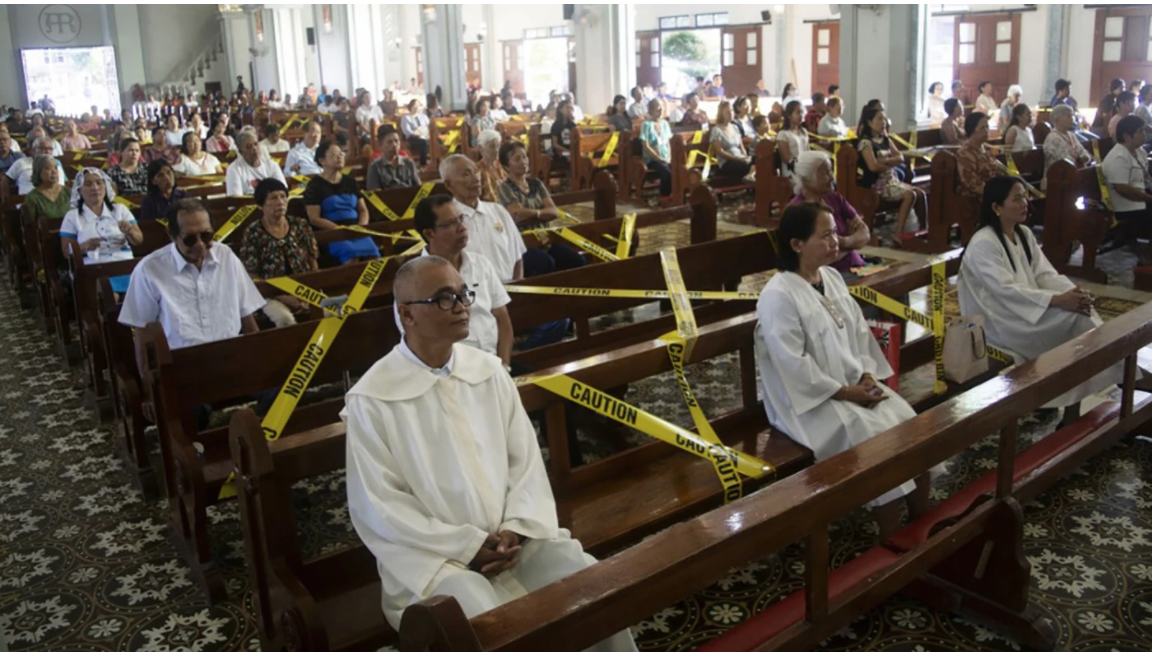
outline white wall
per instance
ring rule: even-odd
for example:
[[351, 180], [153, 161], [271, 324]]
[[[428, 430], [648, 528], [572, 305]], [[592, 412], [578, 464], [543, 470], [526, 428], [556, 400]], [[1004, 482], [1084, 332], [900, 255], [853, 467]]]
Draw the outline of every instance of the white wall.
[[[1088, 109], [1096, 108], [1101, 98], [1091, 97], [1090, 93], [1092, 72], [1095, 16], [1096, 10], [1086, 8], [1080, 4], [1066, 6], [1067, 16], [1066, 57], [1062, 77], [1071, 81], [1071, 94], [1078, 102], [1080, 107]], [[1054, 90], [1050, 90], [1051, 96]]]
[[327, 87], [329, 91], [340, 90], [342, 95], [349, 96], [352, 92], [352, 88], [347, 41], [348, 17], [346, 5], [332, 5], [332, 32], [324, 31], [321, 5], [313, 5], [314, 23], [317, 27], [317, 52], [319, 72], [319, 83]]
[[[251, 47], [264, 54], [253, 55], [246, 50], [243, 54], [247, 61], [252, 61], [253, 78], [248, 80], [247, 70], [244, 74], [248, 88], [256, 90], [266, 90], [279, 87], [279, 76], [277, 70], [275, 14], [272, 9], [259, 10], [263, 19], [263, 40], [257, 39], [255, 13], [248, 15], [249, 36]], [[293, 89], [289, 91], [295, 101], [300, 90]]]
[[8, 7], [9, 11], [0, 11], [0, 52], [13, 53], [6, 57], [0, 57], [0, 96], [2, 104], [19, 105], [24, 105], [25, 101], [19, 53], [14, 49], [9, 15], [12, 8]]
[[[510, 40], [523, 38], [524, 30], [532, 28], [561, 26], [565, 24], [562, 4], [528, 4], [524, 5], [508, 4], [494, 4], [493, 9], [496, 25], [488, 25], [488, 33], [498, 40]], [[469, 42], [476, 39], [465, 39]]]
[[[147, 54], [143, 61], [145, 77], [148, 83], [156, 84], [168, 81], [170, 75], [183, 76], [190, 61], [201, 52], [206, 45], [212, 43], [219, 34], [220, 30], [217, 18], [219, 14], [216, 5], [172, 4], [142, 5], [135, 5], [139, 21], [140, 40], [143, 52]], [[122, 41], [124, 36], [120, 21], [117, 21], [118, 36]]]

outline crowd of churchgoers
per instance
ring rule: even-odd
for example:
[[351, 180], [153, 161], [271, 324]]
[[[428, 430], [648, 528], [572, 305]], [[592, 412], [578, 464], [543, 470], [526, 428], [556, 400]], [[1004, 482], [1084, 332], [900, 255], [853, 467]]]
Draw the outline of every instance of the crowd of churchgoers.
[[[450, 154], [435, 172], [450, 193], [430, 196], [416, 205], [414, 223], [427, 247], [395, 277], [396, 319], [404, 336], [397, 348], [367, 372], [347, 395], [349, 508], [357, 532], [381, 562], [384, 611], [394, 625], [405, 606], [427, 595], [452, 594], [470, 617], [594, 562], [559, 524], [533, 430], [507, 372], [516, 370], [506, 282], [585, 265], [585, 256], [561, 243], [527, 249], [520, 233], [559, 218], [547, 185], [531, 176], [526, 145], [502, 138], [497, 125], [522, 112], [539, 111], [555, 157], [568, 158], [571, 132], [586, 115], [569, 92], [556, 92], [532, 110], [506, 86], [496, 94], [471, 91], [465, 117], [480, 159]], [[62, 219], [62, 248], [75, 239], [87, 263], [130, 258], [142, 238], [139, 222], [166, 218], [171, 244], [143, 257], [130, 275], [112, 282], [123, 301], [120, 323], [137, 328], [159, 321], [172, 349], [293, 323], [310, 309], [292, 294], [263, 299], [252, 280], [316, 271], [322, 255], [313, 231], [369, 223], [369, 213], [358, 182], [344, 172], [353, 130], [376, 148], [364, 182], [367, 190], [418, 186], [429, 161], [429, 121], [445, 114], [437, 93], [423, 94], [412, 80], [410, 101], [400, 108], [389, 89], [377, 103], [366, 89], [347, 96], [310, 85], [296, 98], [238, 88], [230, 97], [141, 98], [117, 117], [94, 110], [49, 129], [50, 99], [20, 108], [0, 107], [0, 162], [27, 220]], [[900, 204], [898, 216], [926, 218], [927, 194], [911, 184], [881, 100], [869, 100], [850, 129], [836, 85], [803, 100], [793, 83], [771, 102], [763, 81], [745, 95], [728, 93], [719, 75], [677, 99], [662, 86], [639, 85], [614, 99], [603, 120], [621, 130], [633, 130], [637, 120], [645, 165], [661, 177], [661, 194], [670, 194], [670, 140], [674, 126], [692, 126], [709, 135], [722, 173], [751, 180], [757, 142], [772, 138], [796, 195], [779, 217], [780, 269], [760, 295], [755, 341], [764, 405], [771, 422], [825, 459], [915, 415], [909, 404], [879, 381], [893, 375], [846, 284], [871, 238], [865, 220], [835, 187], [831, 156], [810, 146], [810, 139], [845, 139], [862, 155], [859, 183]], [[960, 193], [973, 199], [981, 227], [966, 247], [958, 282], [961, 312], [984, 315], [989, 341], [1020, 360], [1030, 359], [1101, 324], [1089, 294], [1052, 268], [1025, 222], [1029, 200], [1023, 181], [1002, 174], [985, 142], [995, 129], [1013, 152], [1042, 146], [1047, 167], [1061, 159], [1090, 163], [1083, 140], [1108, 134], [1116, 143], [1100, 163], [1126, 238], [1150, 238], [1149, 86], [1117, 80], [1087, 126], [1065, 80], [1058, 81], [1051, 105], [1052, 129], [1042, 145], [1033, 142], [1033, 112], [1016, 84], [998, 104], [984, 82], [974, 96], [957, 82], [946, 99], [941, 82], [929, 87], [925, 118], [940, 124], [943, 143], [957, 147]], [[216, 244], [208, 210], [178, 187], [178, 177], [223, 176], [227, 196], [250, 196], [261, 212], [245, 225], [237, 251]], [[258, 107], [311, 109], [334, 117], [335, 135], [325, 138], [318, 120], [307, 122], [300, 142], [288, 144], [275, 124], [260, 133], [245, 118]], [[915, 515], [924, 510], [935, 469], [871, 501], [884, 535], [896, 529], [904, 502]], [[107, 129], [107, 167], [85, 167], [69, 182], [58, 160], [64, 152], [92, 149], [87, 133]], [[327, 255], [340, 264], [380, 257], [375, 243], [367, 237], [330, 243]], [[1064, 408], [1121, 377], [1117, 366], [1054, 402]], [[561, 339], [569, 322], [535, 329], [528, 346]], [[288, 179], [302, 180], [304, 217], [290, 213]], [[436, 478], [469, 479], [487, 472], [475, 485], [445, 487]], [[605, 641], [611, 649], [633, 648], [627, 631]], [[142, 196], [136, 215], [114, 198]], [[193, 108], [212, 105], [208, 125]], [[712, 120], [701, 107], [704, 101], [717, 102]]]

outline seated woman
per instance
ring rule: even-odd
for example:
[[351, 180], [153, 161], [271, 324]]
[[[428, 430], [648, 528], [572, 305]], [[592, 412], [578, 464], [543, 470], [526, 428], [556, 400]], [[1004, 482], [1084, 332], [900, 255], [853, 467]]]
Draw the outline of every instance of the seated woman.
[[212, 126], [210, 130], [210, 135], [205, 145], [205, 150], [210, 153], [215, 154], [222, 154], [236, 151], [237, 147], [233, 138], [227, 134], [227, 130], [229, 123], [228, 114], [222, 114]]
[[[311, 272], [318, 270], [318, 245], [307, 219], [286, 215], [289, 203], [287, 185], [274, 178], [267, 178], [259, 182], [254, 192], [254, 200], [262, 213], [259, 221], [251, 222], [244, 231], [238, 254], [247, 272], [255, 279], [265, 279]], [[296, 315], [309, 313], [309, 305], [288, 293], [269, 299], [262, 311], [275, 326], [281, 327], [296, 324]]]
[[[628, 113], [626, 107], [626, 99], [623, 95], [619, 94], [613, 98], [613, 103], [607, 110], [607, 116], [608, 122], [614, 131], [623, 132], [632, 132], [632, 118]], [[640, 91], [635, 86], [634, 91], [640, 96]]]
[[440, 107], [439, 101], [436, 95], [432, 93], [428, 93], [426, 96], [426, 113], [429, 119], [441, 118], [446, 115], [445, 111]]
[[91, 145], [89, 139], [83, 134], [79, 132], [77, 122], [70, 118], [65, 120], [64, 124], [65, 132], [64, 136], [60, 139], [60, 143], [64, 151], [78, 151], [83, 152], [91, 149]]
[[498, 187], [506, 179], [506, 172], [498, 158], [502, 140], [501, 134], [495, 130], [484, 130], [477, 136], [476, 141], [481, 157], [477, 164], [481, 180], [481, 200], [489, 202], [498, 202]]
[[956, 153], [957, 159], [958, 189], [962, 194], [977, 199], [981, 199], [986, 182], [1002, 173], [995, 159], [986, 149], [985, 145], [988, 139], [988, 117], [980, 112], [972, 112], [965, 120], [966, 140]]
[[180, 175], [188, 177], [215, 175], [219, 175], [224, 172], [221, 162], [214, 155], [203, 150], [202, 140], [196, 133], [190, 130], [183, 135], [180, 159], [173, 167], [174, 171]]
[[[559, 217], [559, 213], [545, 185], [539, 180], [529, 177], [529, 157], [523, 144], [517, 141], [510, 141], [501, 146], [499, 153], [499, 162], [508, 175], [497, 187], [499, 203], [504, 206], [521, 230], [544, 228], [551, 221]], [[586, 264], [583, 256], [570, 248], [559, 240], [554, 240], [546, 247], [527, 251], [523, 256], [525, 278], [545, 272], [576, 268]]]
[[732, 109], [729, 101], [721, 101], [718, 106], [716, 122], [715, 126], [710, 133], [709, 139], [711, 148], [719, 163], [718, 170], [727, 177], [742, 179], [750, 174], [752, 167], [752, 159], [745, 150], [740, 129], [734, 124]]
[[[828, 267], [839, 257], [835, 221], [828, 209], [820, 205], [805, 203], [786, 207], [779, 225], [779, 272], [766, 285], [757, 303], [758, 322], [754, 340], [763, 400], [769, 423], [812, 450], [818, 462], [861, 444], [876, 435], [916, 416], [908, 402], [878, 381], [894, 374], [866, 323], [862, 313], [838, 272]], [[865, 504], [875, 508], [882, 538], [899, 528], [901, 498], [906, 497], [912, 517], [923, 513], [928, 503], [930, 476], [926, 473]]]
[[[981, 202], [980, 227], [969, 241], [962, 260], [957, 287], [961, 314], [982, 314], [989, 343], [1011, 354], [1017, 363], [1032, 359], [1102, 324], [1094, 308], [1092, 296], [1055, 270], [1040, 248], [1031, 230], [1021, 226], [1027, 219], [1028, 200], [1025, 187], [1017, 177], [997, 176], [986, 184]], [[1076, 404], [1083, 398], [1121, 381], [1123, 362], [1119, 363], [1049, 403], [1045, 407], [1068, 407], [1066, 420], [1076, 417]]]
[[[176, 186], [176, 174], [172, 166], [160, 159], [149, 164], [147, 169], [148, 187], [147, 193], [141, 203], [140, 210], [140, 220], [154, 220], [166, 217], [170, 205], [188, 195]], [[185, 135], [195, 137], [194, 133], [189, 132]]]
[[903, 164], [903, 156], [895, 147], [886, 133], [887, 119], [884, 110], [876, 106], [868, 106], [863, 112], [861, 130], [857, 147], [860, 154], [858, 184], [864, 187], [872, 187], [884, 201], [900, 202], [898, 213], [899, 233], [904, 232], [911, 210], [915, 213], [919, 224], [924, 226], [928, 212], [928, 201], [924, 191], [900, 181], [894, 170]]
[[1012, 119], [1005, 133], [1004, 142], [1009, 147], [1011, 152], [1020, 152], [1032, 150], [1035, 146], [1034, 132], [1030, 127], [1033, 117], [1032, 112], [1027, 104], [1021, 102], [1013, 108]]
[[[72, 209], [64, 216], [60, 232], [62, 250], [66, 259], [70, 257], [68, 238], [75, 239], [84, 253], [83, 263], [87, 265], [112, 260], [126, 260], [134, 258], [131, 246], [140, 244], [143, 240], [142, 232], [131, 212], [124, 205], [111, 202], [115, 195], [112, 190], [111, 182], [100, 169], [88, 167], [81, 170], [75, 179], [71, 194]], [[114, 293], [122, 294], [127, 291], [130, 275], [111, 277], [110, 282]]]
[[819, 123], [817, 132], [819, 136], [838, 138], [843, 138], [848, 136], [849, 129], [842, 117], [843, 107], [843, 100], [835, 95], [826, 100], [827, 112], [822, 118]]
[[662, 116], [662, 106], [660, 100], [654, 99], [648, 102], [648, 118], [641, 127], [640, 136], [642, 146], [643, 160], [648, 170], [658, 174], [660, 178], [660, 196], [667, 199], [672, 193], [671, 149], [670, 142], [672, 131], [668, 122]]
[[25, 197], [20, 207], [22, 225], [28, 230], [42, 219], [62, 219], [71, 208], [69, 191], [62, 184], [60, 168], [55, 158], [45, 155], [34, 155], [32, 162], [31, 180], [35, 186]]
[[931, 122], [940, 123], [948, 117], [943, 98], [944, 90], [944, 85], [940, 82], [933, 82], [930, 87], [928, 92], [926, 104], [926, 115]]
[[413, 98], [407, 105], [408, 113], [400, 118], [400, 129], [407, 142], [411, 153], [418, 157], [421, 167], [426, 166], [428, 162], [429, 144], [428, 140], [430, 135], [429, 118], [424, 112], [420, 102], [417, 98]]
[[801, 102], [795, 100], [790, 102], [785, 106], [783, 123], [777, 135], [778, 150], [782, 165], [782, 176], [788, 178], [792, 177], [796, 158], [800, 153], [809, 151], [809, 138], [803, 123], [803, 111]]
[[950, 98], [945, 101], [944, 106], [946, 117], [942, 122], [940, 128], [940, 135], [942, 144], [952, 146], [961, 145], [963, 128], [962, 125], [964, 110], [962, 105], [958, 98]]
[[[733, 102], [733, 121], [739, 130], [743, 139], [752, 139], [755, 135], [755, 130], [753, 124], [754, 115], [751, 106], [750, 99], [746, 96], [739, 96]], [[752, 155], [752, 149], [748, 150]]]
[[688, 127], [693, 127], [697, 129], [706, 129], [709, 123], [709, 118], [705, 111], [699, 108], [699, 95], [693, 91], [685, 95], [683, 102], [683, 113], [681, 117], [675, 121], [679, 126]]
[[[120, 163], [108, 170], [108, 176], [115, 185], [114, 195], [129, 196], [142, 195], [147, 192], [149, 179], [146, 167], [141, 161], [141, 151], [139, 143], [135, 139], [129, 138], [121, 140]], [[167, 162], [163, 157], [153, 161]]]
[[870, 230], [859, 213], [834, 187], [832, 160], [827, 152], [811, 150], [798, 155], [793, 182], [795, 195], [789, 205], [808, 203], [824, 205], [834, 218], [839, 255], [831, 265], [847, 279], [856, 278], [850, 269], [865, 266], [865, 261], [858, 250], [870, 243]]
[[[1080, 167], [1090, 163], [1091, 157], [1074, 133], [1074, 111], [1067, 105], [1060, 105], [1051, 109], [1051, 123], [1053, 128], [1043, 142], [1044, 168], [1046, 172], [1056, 162], [1067, 158], [1076, 166]], [[1043, 190], [1047, 179], [1043, 176]]]
[[[358, 185], [352, 176], [342, 175], [345, 162], [345, 154], [342, 148], [334, 142], [323, 140], [317, 150], [317, 162], [322, 168], [322, 172], [311, 178], [303, 195], [309, 221], [316, 230], [337, 229], [340, 224], [354, 224], [363, 226], [369, 224], [369, 214], [365, 201], [360, 195]], [[329, 246], [329, 253], [340, 265], [358, 258], [380, 258], [380, 251], [370, 237], [332, 242]]]
[[555, 118], [550, 130], [554, 161], [554, 166], [558, 166], [562, 163], [568, 164], [571, 141], [571, 131], [577, 129], [573, 116], [573, 105], [566, 100], [562, 100], [556, 107]]
[[981, 81], [978, 87], [979, 94], [974, 105], [973, 112], [984, 114], [989, 121], [991, 117], [996, 117], [999, 110], [999, 104], [992, 98], [993, 90], [992, 82], [987, 81]]
[[476, 101], [473, 115], [469, 122], [474, 137], [477, 137], [483, 130], [496, 130], [497, 121], [490, 111], [490, 103], [488, 98], [482, 98]]
[[145, 166], [155, 160], [160, 160], [167, 161], [171, 164], [175, 164], [179, 159], [179, 154], [173, 149], [167, 146], [166, 139], [166, 127], [160, 126], [152, 130], [152, 140], [148, 149], [142, 152], [140, 160]]

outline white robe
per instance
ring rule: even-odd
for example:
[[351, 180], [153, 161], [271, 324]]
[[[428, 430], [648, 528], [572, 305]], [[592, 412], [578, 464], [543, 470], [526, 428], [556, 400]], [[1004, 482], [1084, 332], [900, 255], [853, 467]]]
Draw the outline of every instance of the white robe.
[[[873, 436], [916, 416], [912, 407], [895, 392], [878, 383], [889, 397], [871, 409], [832, 398], [843, 386], [857, 385], [864, 373], [869, 373], [879, 381], [891, 376], [893, 372], [839, 273], [831, 268], [822, 266], [821, 271], [826, 296], [842, 317], [843, 327], [839, 326], [821, 301], [821, 295], [798, 274], [783, 271], [772, 277], [761, 293], [757, 306], [758, 324], [755, 336], [755, 350], [761, 382], [763, 402], [770, 423], [813, 451], [816, 460], [822, 461], [862, 443]], [[908, 481], [865, 505], [882, 505], [915, 491], [914, 481]]]
[[[958, 297], [962, 314], [978, 314], [985, 318], [987, 340], [990, 344], [1011, 354], [1017, 363], [1032, 359], [1102, 324], [1096, 310], [1089, 317], [1050, 306], [1051, 298], [1075, 287], [1069, 279], [1056, 271], [1041, 250], [1030, 230], [1023, 230], [1033, 262], [1027, 260], [1021, 240], [1016, 244], [1007, 239], [1010, 258], [992, 228], [982, 228], [972, 237], [964, 254], [958, 279]], [[1119, 363], [1049, 403], [1044, 407], [1060, 407], [1070, 405], [1090, 395], [1122, 381], [1123, 363]]]
[[[452, 594], [470, 617], [560, 579], [596, 562], [557, 522], [556, 507], [535, 434], [513, 382], [496, 357], [457, 343], [448, 367], [436, 372], [419, 362], [403, 343], [375, 364], [348, 393], [342, 417], [347, 425], [347, 485], [350, 519], [363, 542], [376, 556], [382, 583], [382, 604], [387, 620], [396, 628], [407, 605], [438, 594]], [[516, 567], [491, 579], [466, 568], [490, 534], [510, 530], [526, 538]], [[610, 648], [635, 649], [627, 630], [600, 643]]]

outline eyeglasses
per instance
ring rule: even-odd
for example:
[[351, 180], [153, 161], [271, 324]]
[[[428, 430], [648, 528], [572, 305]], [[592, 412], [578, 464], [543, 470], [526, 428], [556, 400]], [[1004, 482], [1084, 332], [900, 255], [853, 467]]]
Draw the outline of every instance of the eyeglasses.
[[476, 295], [474, 291], [467, 289], [460, 293], [444, 292], [433, 297], [403, 303], [404, 305], [421, 304], [436, 304], [441, 310], [446, 311], [452, 310], [458, 301], [465, 307], [469, 307], [474, 303]]
[[434, 226], [437, 230], [453, 228], [466, 224], [466, 219], [463, 215], [459, 215], [448, 222], [438, 223]]
[[198, 240], [204, 243], [206, 246], [212, 243], [215, 234], [211, 231], [207, 231], [196, 234], [181, 235], [180, 240], [185, 246], [190, 248], [196, 245]]

